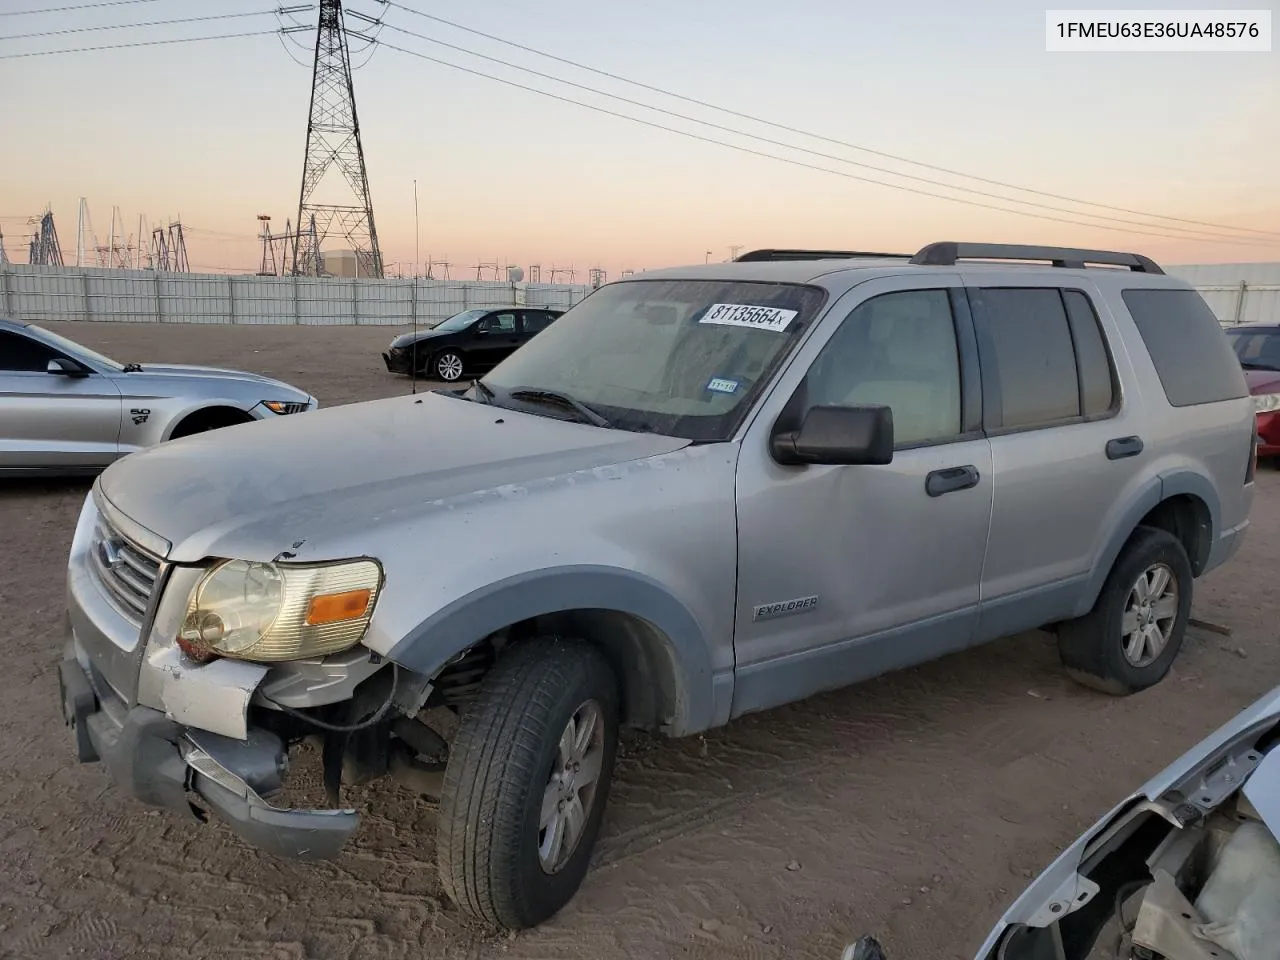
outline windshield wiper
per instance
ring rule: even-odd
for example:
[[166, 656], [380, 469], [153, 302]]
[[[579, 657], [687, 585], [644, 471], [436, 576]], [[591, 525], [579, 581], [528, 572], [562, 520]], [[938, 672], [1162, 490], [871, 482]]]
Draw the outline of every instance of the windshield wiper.
[[1270, 364], [1242, 361], [1241, 364], [1242, 368], [1250, 370], [1280, 371], [1280, 368]]
[[571, 409], [584, 420], [598, 427], [611, 427], [610, 421], [577, 399], [563, 392], [533, 387], [518, 387], [508, 391], [507, 396], [513, 399], [537, 402], [547, 402]]
[[143, 368], [140, 364], [132, 362], [124, 364], [122, 372], [126, 373], [139, 372], [143, 372]]

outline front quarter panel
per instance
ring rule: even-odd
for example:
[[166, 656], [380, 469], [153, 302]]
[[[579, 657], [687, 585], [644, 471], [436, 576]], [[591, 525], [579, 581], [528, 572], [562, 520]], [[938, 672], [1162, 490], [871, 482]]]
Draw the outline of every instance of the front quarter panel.
[[203, 409], [228, 408], [238, 410], [254, 419], [275, 416], [260, 405], [265, 400], [308, 400], [307, 395], [293, 387], [273, 386], [250, 378], [243, 381], [223, 378], [174, 377], [122, 374], [115, 378], [123, 399], [119, 450], [124, 455], [169, 439], [177, 426], [187, 417]]
[[736, 530], [733, 490], [737, 445], [728, 443], [689, 447], [670, 454], [557, 477], [526, 486], [501, 488], [431, 505], [436, 509], [416, 521], [394, 526], [372, 552], [382, 561], [387, 578], [365, 642], [368, 647], [420, 673], [432, 675], [455, 655], [503, 626], [534, 616], [578, 609], [604, 609], [630, 614], [651, 623], [665, 637], [677, 670], [678, 714], [668, 732], [691, 733], [724, 722], [732, 690]]

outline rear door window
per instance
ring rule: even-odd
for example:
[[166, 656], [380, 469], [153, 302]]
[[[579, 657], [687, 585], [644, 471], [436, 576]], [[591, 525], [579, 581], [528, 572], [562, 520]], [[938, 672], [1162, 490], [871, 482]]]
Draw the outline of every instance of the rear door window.
[[1122, 296], [1151, 358], [1168, 401], [1174, 407], [1190, 406], [1246, 397], [1249, 392], [1242, 368], [1217, 318], [1198, 292], [1188, 289], [1134, 289], [1123, 290]]
[[980, 294], [980, 343], [984, 344], [983, 376], [999, 386], [992, 399], [998, 398], [999, 422], [991, 424], [998, 429], [1012, 430], [1044, 426], [1081, 416], [1081, 392], [1071, 328], [1061, 294], [1057, 288], [984, 288]]

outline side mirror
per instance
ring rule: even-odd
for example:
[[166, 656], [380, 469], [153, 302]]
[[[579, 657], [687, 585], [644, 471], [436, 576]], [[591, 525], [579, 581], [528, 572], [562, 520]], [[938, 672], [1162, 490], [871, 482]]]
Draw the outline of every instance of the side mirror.
[[74, 377], [82, 377], [87, 376], [87, 372], [84, 368], [70, 360], [63, 358], [56, 358], [48, 361], [46, 368], [47, 374]]
[[786, 465], [814, 464], [831, 465], [884, 465], [892, 462], [894, 446], [892, 412], [888, 406], [879, 405], [817, 406], [808, 408], [797, 431], [776, 430], [771, 439], [771, 454], [778, 463]]

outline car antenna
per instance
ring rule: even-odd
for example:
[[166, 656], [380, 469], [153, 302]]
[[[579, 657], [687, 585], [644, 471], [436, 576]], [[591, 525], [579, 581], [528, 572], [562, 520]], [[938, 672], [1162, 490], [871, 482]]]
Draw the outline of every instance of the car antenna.
[[[412, 318], [413, 328], [411, 350], [411, 395], [416, 396], [417, 362], [418, 328], [418, 317], [417, 298], [415, 294], [412, 301]], [[413, 280], [416, 287], [417, 280], [416, 275]]]

